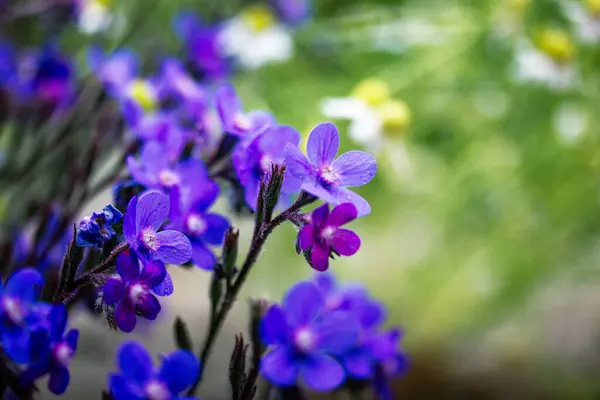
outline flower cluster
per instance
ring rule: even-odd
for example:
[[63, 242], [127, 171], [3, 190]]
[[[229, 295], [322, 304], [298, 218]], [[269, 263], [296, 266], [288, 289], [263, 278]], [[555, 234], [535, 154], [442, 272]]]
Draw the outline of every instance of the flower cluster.
[[106, 242], [116, 234], [112, 227], [113, 225], [118, 223], [122, 220], [123, 216], [120, 211], [115, 208], [110, 204], [103, 209], [101, 213], [93, 213], [92, 216], [82, 219], [77, 230], [77, 245], [81, 247], [94, 247], [102, 248]]

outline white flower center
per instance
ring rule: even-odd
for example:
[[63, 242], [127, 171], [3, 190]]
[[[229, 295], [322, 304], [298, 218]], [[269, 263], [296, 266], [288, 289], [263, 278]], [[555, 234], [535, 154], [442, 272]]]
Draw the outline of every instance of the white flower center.
[[273, 158], [266, 154], [262, 156], [260, 160], [260, 167], [262, 171], [270, 171], [273, 163]]
[[130, 291], [129, 295], [131, 300], [134, 304], [138, 303], [142, 296], [146, 291], [143, 285], [139, 283], [130, 287]]
[[155, 381], [150, 381], [146, 386], [146, 393], [149, 400], [166, 400], [171, 398], [172, 396], [162, 383]]
[[180, 179], [178, 174], [177, 174], [171, 170], [167, 169], [163, 170], [159, 173], [159, 178], [160, 182], [163, 186], [170, 187], [171, 187], [180, 183]]
[[60, 364], [65, 367], [68, 366], [72, 358], [73, 354], [73, 353], [70, 347], [65, 343], [60, 343], [62, 344], [57, 345], [54, 351], [54, 354], [55, 358], [58, 362]]
[[158, 244], [156, 241], [156, 233], [152, 228], [148, 228], [142, 231], [142, 240], [146, 248], [151, 249], [149, 250], [156, 251], [158, 248]]
[[327, 226], [322, 231], [321, 235], [324, 239], [328, 240], [332, 239], [333, 236], [336, 230], [336, 228], [335, 227]]
[[316, 340], [315, 336], [311, 330], [307, 328], [304, 328], [297, 331], [295, 335], [295, 343], [298, 348], [303, 351], [307, 352], [311, 351], [316, 343]]
[[195, 234], [201, 234], [205, 232], [207, 228], [207, 225], [205, 221], [200, 215], [194, 214], [190, 214], [187, 219], [187, 227], [189, 231]]
[[22, 310], [17, 301], [8, 296], [4, 298], [3, 304], [4, 309], [8, 316], [10, 320], [16, 324], [20, 324], [23, 320], [24, 316]]
[[233, 120], [233, 124], [237, 129], [241, 130], [246, 131], [252, 128], [252, 123], [248, 117], [242, 113], [239, 113], [234, 116]]
[[320, 175], [321, 175], [322, 179], [330, 183], [334, 183], [338, 181], [339, 177], [337, 173], [333, 168], [329, 167], [324, 167], [326, 168], [323, 168]]

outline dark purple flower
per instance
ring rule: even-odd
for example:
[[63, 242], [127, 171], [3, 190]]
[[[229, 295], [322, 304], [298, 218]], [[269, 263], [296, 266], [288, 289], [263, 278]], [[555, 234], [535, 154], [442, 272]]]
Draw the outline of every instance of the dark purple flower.
[[[270, 126], [248, 144], [241, 143], [235, 148], [232, 158], [238, 179], [244, 187], [245, 199], [250, 208], [255, 210], [260, 181], [266, 173], [270, 172], [272, 164], [283, 164], [285, 160], [284, 147], [289, 143], [297, 147], [300, 141], [300, 134], [292, 128], [287, 126]], [[280, 198], [283, 205], [289, 203], [291, 195], [299, 191], [302, 182], [290, 173], [286, 172]]]
[[212, 270], [216, 262], [216, 257], [209, 247], [210, 245], [215, 246], [222, 244], [226, 232], [230, 225], [228, 220], [221, 215], [209, 212], [209, 208], [213, 205], [218, 197], [219, 191], [218, 185], [211, 181], [207, 180], [201, 184], [194, 187], [191, 193], [181, 193], [186, 188], [176, 187], [171, 191], [171, 201], [172, 205], [169, 228], [175, 229], [185, 233], [190, 240], [192, 248], [192, 254], [191, 258], [195, 265], [206, 270]]
[[221, 118], [223, 129], [226, 133], [241, 137], [253, 137], [253, 135], [263, 131], [268, 127], [277, 123], [271, 114], [263, 111], [255, 111], [245, 112], [233, 86], [225, 84], [216, 89], [215, 94], [215, 98], [217, 109]]
[[74, 90], [73, 81], [73, 68], [69, 60], [63, 55], [61, 55], [53, 45], [46, 45], [40, 54], [37, 63], [37, 67], [31, 82], [31, 88], [38, 98], [46, 103], [57, 104], [64, 103], [68, 101]]
[[103, 302], [108, 305], [116, 305], [114, 312], [116, 324], [123, 332], [131, 332], [136, 326], [136, 313], [149, 320], [155, 320], [162, 308], [153, 293], [157, 293], [153, 289], [164, 282], [167, 274], [166, 268], [163, 262], [159, 260], [146, 261], [141, 270], [136, 258], [132, 259], [132, 255], [124, 251], [117, 260], [117, 271], [120, 276], [109, 278], [104, 287]]
[[173, 163], [165, 155], [165, 149], [157, 143], [150, 142], [142, 148], [139, 160], [130, 155], [127, 160], [127, 166], [130, 173], [135, 181], [150, 189], [169, 189], [174, 186], [181, 185], [192, 187], [196, 186], [207, 179], [207, 172], [201, 161], [191, 159], [177, 163]]
[[190, 241], [185, 235], [180, 232], [172, 230], [158, 231], [168, 216], [170, 206], [168, 197], [162, 193], [155, 191], [149, 191], [138, 198], [134, 197], [129, 203], [124, 221], [123, 229], [126, 240], [139, 256], [147, 260], [157, 259], [169, 264], [184, 264], [191, 258], [192, 252]]
[[331, 253], [346, 256], [354, 255], [359, 249], [361, 244], [359, 236], [351, 231], [340, 227], [357, 218], [357, 211], [355, 206], [351, 203], [344, 203], [334, 207], [330, 214], [328, 204], [324, 204], [313, 211], [309, 223], [303, 226], [300, 231], [298, 237], [298, 245], [301, 251], [310, 251], [310, 263], [313, 268], [319, 271], [324, 271], [328, 269], [329, 265], [329, 258]]
[[43, 281], [41, 274], [37, 270], [30, 268], [25, 268], [19, 270], [9, 278], [4, 287], [0, 284], [0, 331], [2, 347], [6, 353], [15, 361], [21, 363], [27, 362], [29, 358], [28, 328], [29, 320], [32, 314], [32, 308], [42, 287]]
[[311, 17], [312, 11], [312, 0], [271, 0], [276, 11], [282, 21], [290, 25], [300, 25], [305, 22]]
[[168, 355], [162, 357], [162, 363], [158, 371], [155, 370], [152, 357], [142, 345], [136, 342], [128, 341], [121, 346], [117, 360], [119, 372], [110, 374], [108, 383], [111, 393], [115, 400], [121, 400], [146, 399], [150, 400], [183, 399], [179, 394], [192, 385], [200, 369], [200, 362], [190, 351], [178, 350]]
[[30, 345], [31, 357], [31, 362], [28, 366], [22, 377], [23, 380], [30, 383], [49, 373], [48, 389], [54, 394], [59, 395], [65, 392], [70, 380], [70, 376], [68, 367], [77, 349], [79, 331], [74, 328], [65, 333], [67, 321], [67, 312], [66, 307], [62, 304], [58, 304], [53, 306], [48, 317], [49, 328], [45, 329], [39, 329], [32, 333]]
[[333, 205], [350, 202], [355, 205], [359, 216], [370, 214], [370, 207], [367, 201], [355, 193], [345, 188], [365, 185], [373, 178], [377, 170], [376, 160], [370, 155], [361, 151], [349, 151], [336, 158], [340, 142], [339, 134], [336, 127], [330, 123], [323, 123], [316, 126], [310, 134], [307, 144], [308, 159], [297, 147], [290, 144], [286, 146], [286, 164], [292, 174], [303, 181], [302, 189]]
[[91, 217], [87, 217], [81, 220], [77, 230], [76, 241], [77, 246], [84, 247], [95, 247], [102, 248], [106, 242], [112, 238], [117, 233], [111, 228], [114, 224], [118, 223], [122, 220], [123, 216], [120, 211], [119, 211], [111, 205], [107, 205], [100, 214], [93, 213]]
[[261, 335], [264, 343], [273, 346], [264, 356], [261, 362], [261, 373], [274, 384], [281, 386], [294, 385], [299, 377], [309, 387], [317, 391], [327, 391], [338, 387], [345, 378], [344, 368], [331, 355], [341, 354], [356, 343], [358, 332], [358, 326], [353, 314], [337, 311], [325, 311], [324, 306], [324, 298], [312, 282], [300, 282], [291, 288], [286, 294], [281, 307], [277, 305], [271, 306], [266, 313], [261, 323]]

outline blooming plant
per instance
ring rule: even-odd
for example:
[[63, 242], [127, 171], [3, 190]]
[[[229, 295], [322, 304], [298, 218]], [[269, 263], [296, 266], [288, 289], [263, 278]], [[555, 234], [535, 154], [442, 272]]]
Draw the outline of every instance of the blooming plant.
[[[318, 392], [342, 388], [357, 390], [352, 381], [373, 385], [386, 398], [386, 377], [401, 372], [407, 362], [398, 348], [399, 331], [381, 331], [385, 309], [363, 289], [339, 287], [325, 272], [334, 256], [353, 256], [362, 245], [359, 236], [345, 225], [371, 212], [369, 202], [348, 188], [366, 185], [378, 171], [374, 157], [362, 151], [350, 151], [337, 156], [341, 138], [333, 123], [320, 123], [310, 133], [306, 155], [299, 149], [300, 135], [293, 127], [282, 125], [267, 111], [245, 111], [233, 85], [219, 82], [232, 71], [213, 37], [213, 27], [202, 26], [194, 17], [183, 15], [174, 24], [193, 58], [190, 70], [177, 60], [167, 59], [152, 76], [142, 76], [136, 53], [124, 48], [106, 53], [99, 48], [88, 50], [88, 62], [97, 95], [87, 99], [87, 87], [75, 91], [79, 81], [70, 63], [51, 45], [33, 57], [34, 77], [20, 75], [24, 58], [6, 44], [6, 64], [0, 67], [3, 99], [8, 99], [15, 125], [26, 126], [19, 113], [31, 102], [41, 123], [57, 128], [53, 137], [58, 151], [69, 142], [75, 124], [95, 124], [88, 149], [68, 166], [69, 175], [58, 180], [58, 192], [45, 194], [54, 206], [20, 210], [16, 216], [29, 218], [35, 229], [29, 236], [23, 226], [8, 245], [11, 250], [0, 257], [7, 267], [5, 284], [0, 283], [0, 394], [11, 393], [22, 399], [35, 396], [37, 379], [48, 378], [48, 389], [56, 395], [67, 392], [70, 380], [69, 364], [77, 356], [79, 331], [67, 328], [69, 309], [79, 302], [93, 303], [94, 312], [105, 315], [109, 327], [128, 333], [135, 330], [138, 319], [155, 320], [161, 311], [161, 299], [177, 290], [167, 269], [190, 264], [211, 275], [211, 310], [207, 336], [196, 357], [185, 322], [178, 318], [175, 323], [177, 350], [162, 357], [158, 369], [141, 343], [126, 341], [116, 356], [117, 372], [107, 376], [104, 399], [151, 399], [194, 398], [218, 334], [272, 232], [287, 221], [298, 227], [297, 250], [319, 274], [313, 281], [300, 282], [289, 289], [281, 306], [252, 302], [251, 347], [240, 334], [236, 338], [230, 365], [230, 395], [233, 400], [255, 399], [258, 375], [264, 375], [273, 391], [300, 391], [303, 384]], [[238, 257], [238, 232], [226, 217], [210, 208], [229, 189], [235, 210], [253, 214], [254, 228], [246, 256]], [[76, 15], [85, 34], [101, 32], [111, 21], [103, 1], [80, 2]], [[114, 203], [78, 221], [74, 219], [84, 202], [108, 186], [113, 186]], [[296, 27], [310, 12], [309, 4], [281, 1], [272, 6], [283, 20]], [[29, 178], [28, 168], [38, 167], [38, 159], [24, 159], [26, 169], [14, 171], [9, 160], [1, 164], [2, 176], [17, 180]], [[99, 178], [93, 172], [116, 142], [120, 154], [117, 166]], [[252, 350], [252, 365], [245, 365], [249, 346]], [[321, 202], [311, 213], [304, 207]]]

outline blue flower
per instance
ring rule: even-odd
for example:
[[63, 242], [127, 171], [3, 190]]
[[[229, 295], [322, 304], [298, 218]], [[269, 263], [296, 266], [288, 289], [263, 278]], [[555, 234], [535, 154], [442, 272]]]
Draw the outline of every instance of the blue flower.
[[253, 138], [255, 134], [262, 132], [266, 128], [275, 124], [276, 122], [274, 118], [271, 114], [264, 111], [255, 111], [245, 112], [233, 86], [226, 84], [218, 87], [215, 92], [215, 101], [222, 123], [224, 132], [243, 138]]
[[287, 24], [294, 26], [304, 24], [312, 15], [312, 0], [270, 0], [280, 19]]
[[93, 213], [91, 217], [87, 217], [81, 220], [76, 235], [76, 244], [81, 247], [95, 247], [102, 248], [106, 242], [112, 238], [116, 233], [111, 226], [120, 222], [124, 218], [121, 212], [111, 205], [107, 205], [100, 214]]
[[109, 376], [108, 384], [112, 395], [115, 400], [144, 400], [184, 399], [179, 394], [192, 385], [200, 369], [200, 364], [197, 358], [190, 352], [183, 350], [178, 350], [162, 358], [162, 363], [158, 371], [155, 370], [151, 356], [141, 344], [133, 341], [128, 341], [121, 346], [117, 359], [117, 364], [120, 371]]
[[62, 304], [58, 304], [53, 306], [48, 317], [49, 328], [45, 329], [43, 328], [35, 330], [31, 335], [30, 348], [31, 361], [23, 374], [22, 379], [27, 383], [31, 383], [37, 379], [47, 374], [49, 375], [48, 387], [51, 392], [57, 395], [63, 394], [65, 392], [70, 380], [70, 376], [68, 367], [77, 349], [79, 331], [75, 329], [71, 329], [65, 333], [67, 318], [67, 314], [66, 307]]
[[15, 361], [23, 364], [29, 360], [29, 335], [28, 326], [29, 320], [32, 315], [32, 307], [36, 300], [43, 283], [42, 277], [37, 270], [30, 268], [26, 268], [18, 271], [10, 277], [4, 288], [0, 283], [0, 331], [2, 346], [5, 352]]
[[261, 361], [261, 373], [275, 385], [285, 386], [294, 385], [299, 377], [307, 386], [317, 391], [329, 391], [339, 386], [345, 378], [345, 370], [332, 355], [342, 354], [355, 344], [358, 336], [358, 322], [351, 313], [325, 309], [325, 298], [313, 282], [299, 282], [286, 293], [282, 306], [274, 305], [269, 308], [261, 323], [261, 336], [265, 344], [273, 346]]

